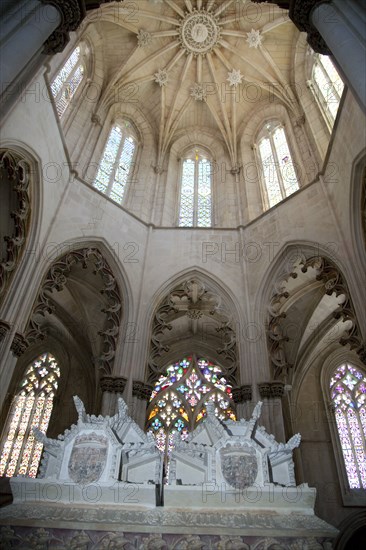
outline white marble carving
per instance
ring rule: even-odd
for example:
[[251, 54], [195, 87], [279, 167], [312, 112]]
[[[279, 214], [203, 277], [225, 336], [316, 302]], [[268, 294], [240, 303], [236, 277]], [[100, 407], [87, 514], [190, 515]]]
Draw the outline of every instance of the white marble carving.
[[[145, 504], [155, 505], [155, 485], [160, 483], [161, 475], [161, 456], [155, 446], [155, 440], [151, 434], [145, 434], [127, 413], [127, 407], [122, 398], [118, 399], [118, 413], [112, 417], [95, 416], [86, 414], [84, 406], [79, 397], [73, 397], [78, 414], [78, 422], [56, 439], [50, 439], [38, 430], [34, 430], [37, 439], [44, 444], [44, 454], [40, 469], [40, 477], [36, 479], [22, 477], [12, 478], [11, 483], [15, 502], [22, 499], [23, 491], [38, 491], [41, 501], [43, 491], [47, 492], [51, 482], [57, 483], [57, 489], [61, 502], [70, 499], [71, 487], [74, 502], [87, 503], [92, 493], [98, 496], [98, 501], [107, 502], [116, 500], [128, 505], [137, 501], [132, 498], [134, 492], [144, 496]], [[96, 489], [89, 489], [92, 485]]]

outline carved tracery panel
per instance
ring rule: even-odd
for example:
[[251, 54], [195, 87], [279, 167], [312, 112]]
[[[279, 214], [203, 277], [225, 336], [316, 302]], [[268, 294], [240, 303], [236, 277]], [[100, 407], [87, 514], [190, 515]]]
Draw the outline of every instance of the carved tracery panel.
[[212, 356], [221, 357], [225, 376], [230, 384], [234, 386], [238, 385], [238, 363], [235, 324], [230, 308], [215, 289], [199, 278], [195, 277], [188, 279], [176, 287], [162, 300], [157, 308], [153, 319], [148, 366], [147, 383], [152, 384], [164, 371], [163, 367], [176, 349], [179, 354], [178, 347], [185, 344], [184, 354], [188, 351], [206, 355], [210, 351]]
[[54, 313], [56, 308], [51, 296], [53, 291], [62, 291], [67, 283], [74, 266], [80, 264], [83, 269], [92, 268], [94, 274], [100, 277], [102, 284], [100, 292], [105, 298], [106, 304], [101, 310], [105, 319], [104, 325], [98, 333], [102, 340], [100, 356], [96, 360], [98, 366], [103, 374], [110, 375], [112, 371], [122, 314], [122, 299], [117, 282], [109, 265], [98, 249], [94, 248], [82, 248], [69, 253], [53, 263], [43, 281], [26, 330], [24, 335], [17, 334], [12, 345], [12, 350], [15, 355], [21, 355], [30, 344], [45, 337], [45, 331], [42, 325], [42, 319], [45, 315]]
[[26, 241], [29, 228], [31, 209], [30, 184], [30, 175], [31, 171], [29, 163], [17, 153], [7, 150], [0, 150], [0, 202], [1, 206], [0, 225], [1, 240], [0, 245], [0, 303], [5, 294], [10, 279], [16, 268]]

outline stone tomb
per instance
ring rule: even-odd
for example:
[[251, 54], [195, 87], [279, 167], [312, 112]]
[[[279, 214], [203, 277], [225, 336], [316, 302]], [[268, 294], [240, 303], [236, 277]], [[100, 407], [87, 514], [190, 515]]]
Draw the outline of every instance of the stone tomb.
[[73, 530], [76, 538], [87, 532], [93, 537], [101, 537], [100, 532], [107, 531], [115, 540], [136, 535], [139, 540], [148, 534], [153, 537], [146, 548], [154, 548], [156, 536], [160, 547], [173, 547], [170, 538], [189, 533], [199, 541], [198, 547], [223, 547], [217, 537], [228, 537], [241, 542], [227, 548], [242, 548], [242, 543], [258, 545], [263, 540], [275, 543], [291, 539], [297, 550], [310, 547], [327, 548], [338, 531], [314, 515], [315, 490], [303, 485], [296, 487], [292, 451], [301, 441], [297, 434], [286, 444], [279, 443], [258, 424], [262, 403], [257, 404], [250, 420], [220, 422], [215, 416], [213, 404], [208, 404], [206, 417], [184, 442], [176, 437], [176, 446], [171, 456], [168, 484], [163, 485], [162, 455], [156, 449], [154, 436], [144, 433], [128, 414], [125, 402], [119, 398], [117, 414], [112, 417], [87, 415], [83, 404], [76, 396], [74, 400], [78, 413], [78, 422], [56, 439], [51, 439], [36, 431], [36, 438], [44, 444], [44, 454], [38, 478], [15, 477], [10, 480], [14, 498], [13, 504], [0, 510], [0, 523], [6, 536], [23, 536], [22, 529], [37, 528], [40, 533], [45, 526], [58, 540], [62, 535], [60, 529]]
[[211, 508], [250, 508], [272, 510], [297, 510], [313, 514], [316, 492], [306, 484], [296, 487], [292, 451], [300, 444], [301, 438], [299, 434], [295, 435], [285, 444], [276, 442], [273, 435], [269, 435], [263, 427], [257, 427], [262, 405], [260, 401], [254, 409], [252, 417], [249, 421], [243, 419], [238, 422], [218, 420], [215, 415], [214, 404], [210, 402], [207, 407], [207, 417], [184, 441], [176, 437], [174, 450], [171, 457], [168, 480], [169, 485], [164, 489], [164, 504], [168, 507], [183, 503], [189, 506]]

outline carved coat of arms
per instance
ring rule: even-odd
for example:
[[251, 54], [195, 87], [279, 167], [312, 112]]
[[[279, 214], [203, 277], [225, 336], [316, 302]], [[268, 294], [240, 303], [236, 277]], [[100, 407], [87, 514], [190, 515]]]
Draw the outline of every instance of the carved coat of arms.
[[98, 481], [105, 467], [107, 453], [108, 443], [107, 439], [103, 436], [95, 433], [79, 435], [75, 440], [68, 466], [69, 475], [72, 481], [83, 485]]
[[227, 445], [226, 447], [220, 450], [221, 466], [223, 476], [229, 484], [237, 489], [243, 489], [253, 485], [257, 476], [258, 470], [258, 464], [255, 449], [248, 446], [235, 446]]

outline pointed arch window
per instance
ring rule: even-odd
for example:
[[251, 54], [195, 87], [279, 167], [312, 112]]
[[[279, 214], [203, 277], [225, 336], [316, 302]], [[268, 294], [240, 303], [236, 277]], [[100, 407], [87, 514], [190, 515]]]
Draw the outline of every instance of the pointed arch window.
[[178, 223], [179, 227], [212, 227], [212, 162], [204, 152], [196, 149], [188, 154], [182, 161], [182, 167], [180, 193], [179, 208], [179, 218]]
[[18, 392], [13, 401], [4, 430], [0, 461], [0, 476], [12, 477], [18, 475], [25, 475], [31, 477], [36, 477], [42, 451], [43, 445], [35, 440], [32, 429], [36, 427], [46, 434], [52, 410], [54, 397], [57, 389], [60, 376], [60, 370], [56, 360], [50, 353], [44, 353], [28, 366]]
[[311, 79], [308, 83], [316, 99], [324, 117], [330, 129], [333, 127], [338, 110], [341, 98], [344, 88], [343, 82], [329, 56], [313, 53], [313, 62]]
[[158, 448], [169, 456], [173, 446], [174, 433], [178, 432], [182, 439], [186, 439], [188, 435], [206, 415], [206, 404], [210, 401], [214, 401], [216, 416], [222, 420], [236, 419], [231, 386], [227, 382], [223, 375], [222, 370], [215, 364], [202, 357], [188, 356], [177, 362], [168, 366], [165, 374], [160, 377], [153, 390], [147, 412], [147, 430], [152, 432], [156, 439]]
[[51, 85], [51, 90], [55, 99], [57, 112], [60, 118], [61, 118], [70, 104], [77, 90], [80, 86], [85, 74], [85, 68], [82, 59], [82, 55], [81, 46], [77, 46], [74, 50], [63, 66], [54, 79]]
[[288, 143], [284, 127], [279, 122], [274, 121], [266, 123], [258, 137], [257, 147], [264, 192], [264, 201], [266, 209], [272, 207], [299, 189], [299, 183], [291, 152]]
[[123, 201], [127, 185], [130, 180], [132, 175], [137, 146], [137, 140], [129, 121], [124, 121], [114, 126], [109, 134], [100, 163], [96, 177], [93, 184], [97, 189], [108, 196], [120, 205]]
[[330, 387], [332, 406], [334, 411], [337, 429], [349, 486], [350, 489], [366, 489], [366, 375], [349, 363], [345, 363], [335, 369], [330, 382]]

